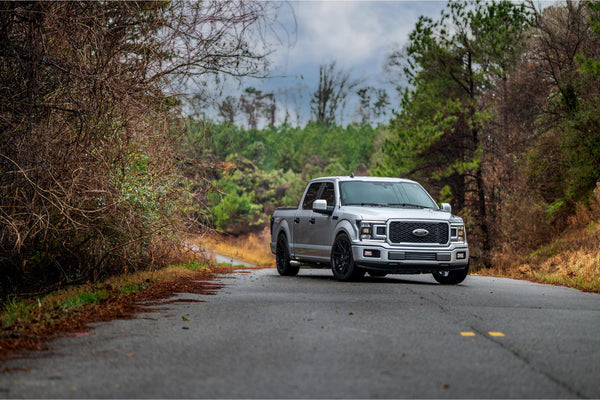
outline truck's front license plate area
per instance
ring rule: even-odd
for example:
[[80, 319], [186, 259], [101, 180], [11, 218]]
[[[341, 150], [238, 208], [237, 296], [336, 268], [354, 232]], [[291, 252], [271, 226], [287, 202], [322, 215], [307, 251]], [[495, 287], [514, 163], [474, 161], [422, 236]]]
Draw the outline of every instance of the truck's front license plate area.
[[432, 252], [388, 252], [388, 260], [395, 260], [418, 261], [440, 261], [447, 262], [451, 261], [452, 254], [447, 252], [442, 253]]

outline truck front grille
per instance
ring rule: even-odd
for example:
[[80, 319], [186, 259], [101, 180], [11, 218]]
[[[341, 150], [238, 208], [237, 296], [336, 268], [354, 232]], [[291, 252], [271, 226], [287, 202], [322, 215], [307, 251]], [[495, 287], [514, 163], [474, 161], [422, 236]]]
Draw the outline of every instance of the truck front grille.
[[[408, 222], [394, 221], [390, 223], [389, 230], [389, 236], [391, 243], [405, 243], [428, 244], [447, 244], [449, 239], [449, 224], [444, 222]], [[428, 233], [422, 237], [412, 232], [426, 230]]]

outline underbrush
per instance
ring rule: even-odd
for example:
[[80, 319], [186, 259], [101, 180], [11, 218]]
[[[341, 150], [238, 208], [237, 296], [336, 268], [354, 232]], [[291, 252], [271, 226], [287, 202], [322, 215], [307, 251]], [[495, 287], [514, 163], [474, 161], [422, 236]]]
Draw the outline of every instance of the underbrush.
[[224, 235], [216, 234], [198, 239], [192, 239], [191, 241], [203, 248], [264, 268], [275, 268], [275, 258], [270, 249], [270, 232], [267, 226], [260, 232], [236, 237]]
[[598, 183], [587, 205], [580, 204], [575, 212], [568, 220], [567, 226], [562, 233], [551, 241], [526, 254], [516, 254], [512, 251], [501, 252], [495, 258], [495, 268], [477, 271], [481, 274], [486, 274], [529, 279], [546, 283], [569, 286], [582, 290], [600, 293], [600, 183]]
[[85, 324], [118, 318], [127, 318], [137, 311], [141, 311], [140, 303], [151, 302], [170, 297], [175, 293], [184, 292], [188, 293], [211, 294], [215, 287], [205, 282], [212, 279], [214, 272], [231, 272], [233, 268], [216, 265], [201, 261], [191, 261], [184, 264], [177, 264], [160, 270], [137, 272], [112, 277], [97, 283], [90, 283], [62, 289], [43, 296], [23, 299], [13, 298], [5, 302], [0, 310], [0, 356], [6, 356], [16, 350], [35, 350], [43, 348], [46, 340], [54, 335], [75, 332], [79, 335], [88, 330]]

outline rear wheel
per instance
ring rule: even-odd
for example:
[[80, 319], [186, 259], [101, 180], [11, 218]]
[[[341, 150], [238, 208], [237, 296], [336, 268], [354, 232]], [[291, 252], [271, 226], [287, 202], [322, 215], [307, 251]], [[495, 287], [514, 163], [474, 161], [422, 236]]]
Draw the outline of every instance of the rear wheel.
[[346, 234], [339, 234], [332, 247], [331, 258], [332, 271], [335, 279], [342, 281], [350, 281], [357, 280], [363, 277], [366, 271], [355, 265], [353, 259], [351, 242]]
[[465, 269], [446, 271], [433, 272], [433, 276], [436, 281], [443, 285], [454, 285], [463, 282], [467, 276], [469, 271], [469, 264]]
[[278, 238], [276, 250], [276, 262], [278, 273], [283, 276], [296, 276], [299, 270], [299, 266], [292, 266], [290, 261], [288, 242], [285, 234], [281, 233]]

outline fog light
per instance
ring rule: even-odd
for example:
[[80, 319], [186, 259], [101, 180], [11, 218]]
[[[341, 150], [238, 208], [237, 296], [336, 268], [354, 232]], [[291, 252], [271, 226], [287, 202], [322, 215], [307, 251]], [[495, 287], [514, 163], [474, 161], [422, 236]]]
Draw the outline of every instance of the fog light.
[[380, 252], [379, 250], [375, 250], [365, 249], [363, 252], [363, 256], [366, 257], [376, 258], [380, 257]]
[[466, 257], [466, 252], [457, 252], [456, 255], [456, 259], [459, 260], [464, 260]]

